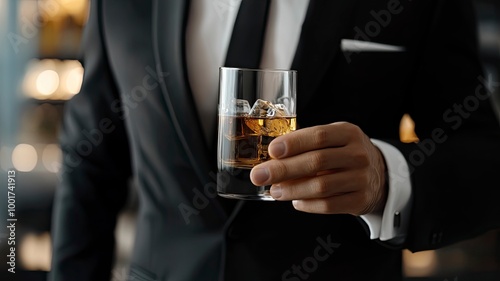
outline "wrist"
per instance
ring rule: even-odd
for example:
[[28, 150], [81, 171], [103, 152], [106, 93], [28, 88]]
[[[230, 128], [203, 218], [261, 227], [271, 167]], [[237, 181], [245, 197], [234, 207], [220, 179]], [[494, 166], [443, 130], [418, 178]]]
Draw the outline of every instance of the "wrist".
[[375, 146], [379, 157], [378, 158], [376, 171], [378, 175], [379, 181], [378, 179], [377, 194], [377, 198], [375, 206], [373, 210], [375, 212], [383, 212], [386, 204], [388, 193], [388, 187], [389, 189], [388, 180], [388, 173], [384, 157], [382, 153], [379, 148]]

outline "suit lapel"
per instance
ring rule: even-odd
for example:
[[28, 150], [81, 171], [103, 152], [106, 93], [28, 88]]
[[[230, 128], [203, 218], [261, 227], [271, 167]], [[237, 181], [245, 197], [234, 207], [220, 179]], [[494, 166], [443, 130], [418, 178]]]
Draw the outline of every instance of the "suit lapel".
[[[207, 184], [212, 181], [209, 173], [216, 167], [215, 163], [210, 163], [208, 146], [203, 133], [187, 77], [187, 73], [184, 50], [184, 38], [189, 2], [184, 0], [153, 0], [153, 44], [157, 73], [168, 73], [167, 77], [161, 82], [161, 89], [166, 104], [166, 108], [176, 130], [177, 135], [182, 143], [185, 151], [202, 184]], [[211, 203], [217, 209], [226, 217], [225, 211], [217, 200], [213, 199]], [[204, 192], [202, 186], [200, 192]]]
[[[156, 20], [156, 34], [152, 35], [157, 38], [154, 43], [158, 51], [155, 57], [157, 65], [157, 70], [161, 68], [162, 73], [169, 73], [164, 82], [165, 86], [162, 90], [167, 106], [168, 112], [175, 125], [177, 133], [183, 143], [186, 150], [193, 165], [196, 169], [205, 173], [211, 169], [215, 165], [209, 165], [207, 158], [207, 145], [204, 138], [191, 91], [187, 79], [187, 73], [184, 50], [184, 30], [188, 7], [188, 1], [165, 1], [157, 0], [156, 8], [152, 13], [157, 13]], [[202, 178], [206, 178], [209, 175], [203, 175]]]
[[302, 113], [310, 101], [314, 92], [318, 89], [320, 83], [333, 60], [339, 54], [340, 48], [340, 43], [343, 33], [348, 25], [352, 20], [353, 9], [357, 0], [310, 0], [310, 2], [303, 25], [296, 53], [292, 65], [292, 69], [298, 70], [298, 83], [297, 87], [298, 113]]

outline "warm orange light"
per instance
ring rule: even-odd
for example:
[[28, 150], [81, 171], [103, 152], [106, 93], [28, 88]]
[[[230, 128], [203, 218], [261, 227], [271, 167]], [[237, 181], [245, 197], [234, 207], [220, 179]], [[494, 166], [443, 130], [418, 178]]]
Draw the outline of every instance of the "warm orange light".
[[400, 122], [400, 140], [405, 143], [410, 143], [417, 142], [420, 140], [419, 139], [415, 132], [415, 123], [412, 118], [408, 114], [404, 114]]
[[41, 13], [41, 15], [46, 22], [56, 22], [59, 24], [66, 18], [70, 16], [75, 20], [78, 24], [83, 25], [87, 19], [87, 15], [89, 4], [89, 0], [38, 0], [38, 9]]
[[20, 256], [20, 260], [23, 266], [26, 270], [49, 271], [51, 264], [51, 248], [50, 235], [46, 232], [40, 235], [32, 234], [26, 234], [23, 238], [20, 243], [19, 251]]
[[81, 64], [78, 60], [71, 60], [41, 59], [43, 60], [34, 59], [28, 63], [23, 82], [23, 92], [29, 97], [41, 100], [53, 99], [54, 100], [65, 100], [69, 99], [79, 92], [82, 85], [84, 70]]
[[403, 250], [403, 261], [405, 276], [412, 277], [416, 277], [429, 276], [433, 274], [436, 269], [438, 264], [437, 255], [435, 251], [425, 251], [413, 253], [407, 250]]
[[80, 15], [84, 13], [87, 4], [87, 0], [58, 0], [61, 5], [63, 9], [64, 9], [69, 13], [73, 15]]

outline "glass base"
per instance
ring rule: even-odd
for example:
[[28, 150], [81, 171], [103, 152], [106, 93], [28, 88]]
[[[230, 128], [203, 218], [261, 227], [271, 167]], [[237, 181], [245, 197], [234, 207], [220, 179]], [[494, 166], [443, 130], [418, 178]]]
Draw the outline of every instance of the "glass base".
[[275, 199], [270, 195], [268, 191], [266, 192], [268, 193], [251, 195], [245, 194], [235, 194], [223, 193], [219, 192], [218, 195], [222, 197], [231, 199], [248, 200], [267, 201], [275, 201]]
[[225, 198], [244, 200], [271, 201], [276, 201], [270, 194], [270, 186], [256, 186], [251, 183], [250, 178], [250, 169], [246, 169], [232, 168], [234, 169], [219, 171], [217, 174], [217, 187], [218, 195]]

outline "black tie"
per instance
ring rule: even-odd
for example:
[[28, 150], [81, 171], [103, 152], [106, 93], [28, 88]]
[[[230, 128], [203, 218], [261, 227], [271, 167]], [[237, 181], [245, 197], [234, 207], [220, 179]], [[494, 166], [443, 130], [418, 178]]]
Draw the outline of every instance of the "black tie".
[[[242, 0], [235, 22], [226, 57], [225, 66], [243, 68], [258, 68], [260, 63], [265, 33], [267, 16], [269, 8], [270, 0]], [[218, 195], [218, 199], [229, 216], [231, 214], [239, 200], [221, 198]], [[217, 151], [216, 145], [217, 141], [213, 140], [213, 152]]]
[[226, 58], [225, 66], [243, 68], [258, 68], [260, 63], [266, 26], [267, 16], [269, 8], [270, 0], [242, 0], [234, 26]]

